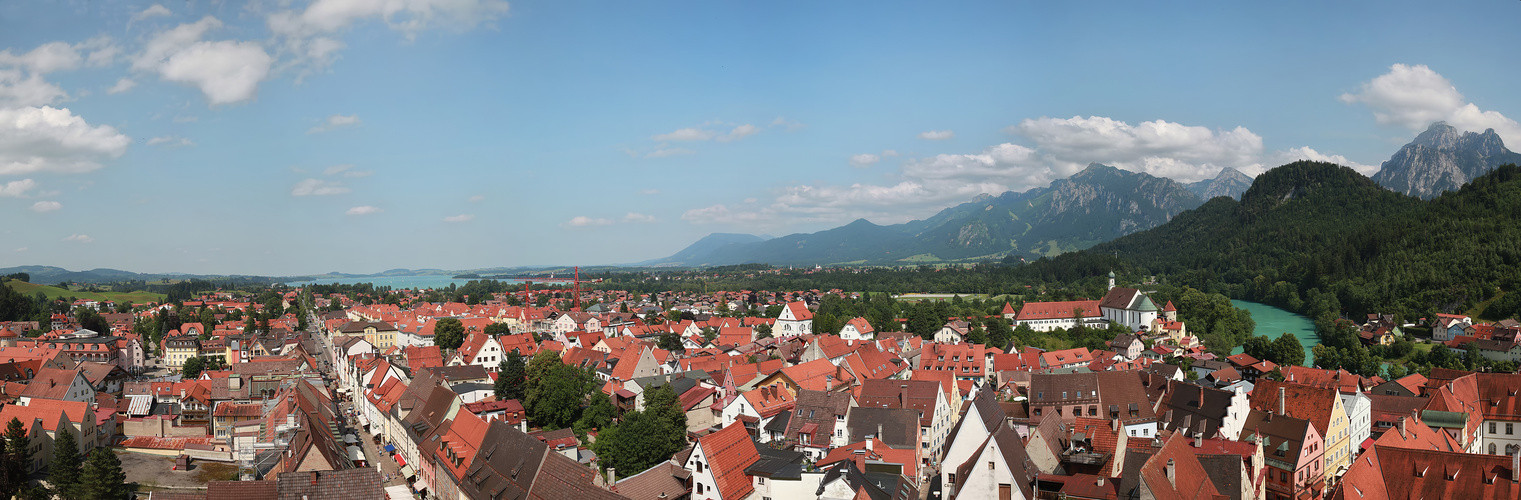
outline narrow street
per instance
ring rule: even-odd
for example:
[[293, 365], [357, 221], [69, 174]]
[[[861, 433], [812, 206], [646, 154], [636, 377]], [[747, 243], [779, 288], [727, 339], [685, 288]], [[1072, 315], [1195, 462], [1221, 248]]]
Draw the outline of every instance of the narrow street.
[[[337, 409], [341, 418], [344, 435], [354, 434], [370, 466], [378, 469], [383, 479], [382, 487], [407, 485], [405, 478], [400, 471], [401, 467], [391, 455], [385, 452], [383, 448], [375, 443], [375, 438], [359, 424], [353, 401], [339, 401]], [[330, 356], [334, 348], [314, 313], [309, 312], [309, 326], [308, 331], [316, 341], [323, 352], [317, 358], [317, 368], [324, 378], [335, 398], [338, 381]], [[363, 395], [351, 395], [353, 399]]]

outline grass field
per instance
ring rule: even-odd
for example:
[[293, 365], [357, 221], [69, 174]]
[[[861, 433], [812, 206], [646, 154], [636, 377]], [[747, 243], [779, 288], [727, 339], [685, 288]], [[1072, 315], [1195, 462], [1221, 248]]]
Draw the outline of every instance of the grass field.
[[39, 292], [51, 299], [71, 296], [79, 299], [116, 302], [129, 301], [135, 304], [140, 304], [150, 302], [162, 302], [165, 298], [164, 294], [141, 291], [125, 292], [103, 292], [99, 293], [80, 291], [73, 291], [53, 286], [10, 280], [5, 282], [5, 285], [26, 296], [32, 296]]

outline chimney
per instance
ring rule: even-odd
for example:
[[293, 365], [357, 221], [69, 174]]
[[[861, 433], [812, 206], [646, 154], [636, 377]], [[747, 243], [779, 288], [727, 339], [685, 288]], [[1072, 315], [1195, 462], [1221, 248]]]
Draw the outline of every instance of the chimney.
[[613, 467], [609, 467], [607, 470], [607, 480], [606, 486], [611, 490], [616, 481], [616, 469]]
[[1194, 447], [1197, 448], [1202, 448], [1203, 432], [1199, 432], [1195, 434], [1195, 438]]
[[875, 439], [871, 438], [867, 438], [865, 442], [865, 449], [868, 451], [874, 451], [873, 442]]
[[880, 436], [879, 437], [883, 435], [883, 428], [882, 424], [879, 423], [877, 427], [878, 427], [876, 436]]
[[1278, 401], [1278, 414], [1286, 414], [1286, 388], [1281, 385], [1278, 389], [1279, 396]]
[[908, 384], [900, 384], [900, 408], [907, 408], [907, 402]]
[[1409, 418], [1401, 418], [1399, 422], [1399, 431], [1402, 438], [1406, 437], [1406, 422]]
[[1175, 461], [1170, 457], [1167, 462], [1164, 470], [1169, 483], [1176, 489]]
[[1521, 483], [1521, 474], [1518, 474], [1518, 471], [1521, 471], [1521, 453], [1515, 453], [1511, 455], [1512, 468], [1511, 471], [1511, 475], [1513, 483]]

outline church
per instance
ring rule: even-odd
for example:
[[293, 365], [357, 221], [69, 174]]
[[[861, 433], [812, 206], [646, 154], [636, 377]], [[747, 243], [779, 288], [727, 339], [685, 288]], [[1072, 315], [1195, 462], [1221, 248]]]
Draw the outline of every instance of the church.
[[1121, 324], [1133, 331], [1149, 329], [1158, 316], [1159, 308], [1145, 295], [1135, 288], [1115, 287], [1115, 276], [1112, 271], [1109, 275], [1108, 293], [1099, 301], [1099, 307], [1102, 318], [1113, 324]]

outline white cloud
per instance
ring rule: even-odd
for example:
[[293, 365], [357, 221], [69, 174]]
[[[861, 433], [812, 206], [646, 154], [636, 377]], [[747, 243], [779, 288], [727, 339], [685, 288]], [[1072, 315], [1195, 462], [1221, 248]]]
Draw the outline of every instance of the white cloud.
[[12, 181], [6, 183], [0, 184], [0, 197], [26, 197], [28, 192], [36, 188], [36, 182], [31, 179], [22, 179], [24, 180]]
[[[1380, 165], [1370, 165], [1357, 163], [1341, 155], [1331, 155], [1323, 154], [1309, 147], [1299, 147], [1277, 152], [1271, 155], [1265, 168], [1270, 168], [1302, 160], [1327, 162], [1349, 167], [1366, 176], [1371, 176], [1380, 169]], [[1244, 173], [1255, 176], [1266, 169], [1258, 169], [1260, 171], [1253, 171], [1243, 170]]]
[[381, 212], [382, 209], [372, 206], [357, 206], [351, 208], [346, 211], [346, 215], [357, 216], [369, 215]]
[[646, 158], [661, 158], [673, 156], [686, 155], [694, 154], [695, 152], [689, 149], [677, 148], [660, 148], [645, 155]]
[[267, 27], [282, 41], [281, 50], [290, 57], [289, 66], [300, 68], [302, 74], [325, 69], [337, 58], [337, 52], [345, 46], [331, 36], [361, 21], [380, 20], [412, 41], [423, 30], [438, 27], [460, 32], [471, 30], [482, 24], [489, 24], [509, 12], [509, 3], [498, 0], [314, 0], [303, 10], [281, 10], [266, 17]]
[[136, 86], [136, 82], [126, 77], [120, 79], [111, 87], [107, 91], [108, 94], [120, 94], [129, 91]]
[[269, 74], [274, 59], [258, 43], [249, 41], [201, 41], [208, 31], [222, 27], [222, 23], [214, 17], [208, 16], [194, 23], [182, 24], [154, 35], [133, 62], [133, 69], [140, 71], [156, 72], [164, 80], [197, 86], [213, 105], [234, 103], [252, 99], [256, 94], [258, 86]]
[[55, 201], [39, 201], [30, 206], [30, 210], [40, 213], [55, 211], [62, 208], [62, 203]]
[[64, 70], [70, 70], [78, 68], [84, 60], [75, 47], [65, 42], [49, 42], [23, 54], [15, 55], [8, 49], [0, 51], [0, 65], [23, 67], [33, 74], [44, 74]]
[[372, 175], [375, 171], [355, 170], [353, 164], [342, 164], [326, 168], [323, 173], [328, 176], [339, 175], [348, 178], [362, 178]]
[[641, 214], [642, 213], [629, 212], [623, 217], [623, 221], [629, 223], [652, 223], [656, 221], [656, 219], [653, 215]]
[[950, 130], [943, 130], [941, 131], [928, 131], [918, 134], [917, 138], [928, 140], [945, 140], [953, 138], [955, 134]]
[[784, 127], [789, 132], [795, 131], [804, 128], [804, 124], [794, 121], [789, 120], [783, 117], [778, 117], [772, 121], [770, 125], [772, 127]]
[[88, 172], [100, 168], [103, 159], [121, 157], [132, 140], [108, 125], [92, 126], [66, 108], [59, 109], [43, 107], [0, 108], [0, 175], [17, 175], [35, 172], [72, 173]]
[[714, 140], [718, 142], [731, 142], [759, 133], [761, 129], [751, 124], [744, 124], [736, 126], [727, 132], [705, 128], [714, 125], [710, 123], [699, 127], [682, 128], [669, 133], [652, 136], [653, 140], [661, 142], [688, 141], [703, 141]]
[[1144, 172], [1185, 182], [1200, 180], [1223, 167], [1249, 168], [1259, 163], [1263, 152], [1262, 138], [1244, 127], [1219, 131], [1158, 120], [1133, 125], [1106, 117], [1089, 116], [1065, 119], [1044, 117], [1024, 120], [1009, 131], [1029, 138], [1061, 178], [1074, 173], [1091, 163], [1097, 162], [1132, 171]]
[[462, 214], [458, 215], [446, 217], [442, 221], [455, 223], [462, 222], [466, 222], [472, 220], [475, 216], [472, 214]]
[[0, 66], [0, 106], [14, 106], [18, 107], [47, 105], [68, 98], [68, 94], [60, 87], [44, 80], [40, 74], [33, 73], [25, 76], [20, 69], [6, 69]]
[[585, 216], [576, 216], [569, 220], [565, 225], [571, 227], [582, 227], [608, 225], [612, 223], [610, 220], [603, 218], [593, 218]]
[[898, 151], [891, 149], [886, 149], [881, 154], [882, 157], [895, 157], [899, 155]]
[[64, 238], [63, 241], [71, 242], [84, 243], [91, 243], [95, 240], [88, 235], [76, 233], [70, 236]]
[[194, 145], [193, 141], [187, 138], [172, 136], [161, 136], [149, 139], [147, 145], [151, 146], [158, 145], [167, 145], [173, 147], [181, 147]]
[[20, 253], [18, 252], [23, 252], [27, 251], [30, 247], [19, 247], [14, 250], [14, 251]]
[[130, 19], [130, 23], [137, 22], [154, 17], [169, 16], [173, 13], [167, 8], [160, 4], [155, 4], [133, 15]]
[[307, 133], [312, 134], [320, 133], [330, 131], [339, 128], [358, 125], [362, 123], [357, 114], [353, 115], [341, 115], [335, 114], [328, 117], [323, 124], [309, 129]]
[[475, 195], [468, 198], [467, 201], [473, 203], [483, 201], [486, 197], [483, 195]]
[[1362, 103], [1372, 110], [1377, 123], [1401, 126], [1418, 133], [1437, 121], [1445, 121], [1459, 130], [1478, 132], [1493, 128], [1506, 144], [1521, 144], [1521, 124], [1495, 111], [1484, 111], [1465, 99], [1449, 80], [1424, 65], [1393, 64], [1388, 72], [1362, 84], [1357, 93], [1344, 93], [1338, 98], [1347, 104]]
[[293, 196], [330, 195], [341, 194], [350, 192], [350, 189], [336, 182], [310, 178], [301, 181], [293, 187], [291, 193]]
[[662, 142], [675, 141], [704, 141], [712, 139], [718, 134], [712, 131], [696, 128], [683, 128], [669, 133], [656, 135], [652, 137], [653, 140]]
[[776, 217], [775, 212], [768, 208], [746, 208], [738, 207], [732, 210], [724, 204], [717, 204], [711, 206], [689, 210], [683, 213], [680, 219], [697, 224], [718, 224], [760, 226], [774, 224]]
[[881, 158], [876, 155], [863, 153], [851, 156], [849, 161], [852, 166], [859, 168], [865, 168], [870, 166], [879, 162]]
[[736, 127], [726, 134], [718, 136], [714, 139], [720, 142], [728, 142], [735, 141], [754, 134], [759, 133], [760, 129], [750, 124], [744, 124]]

